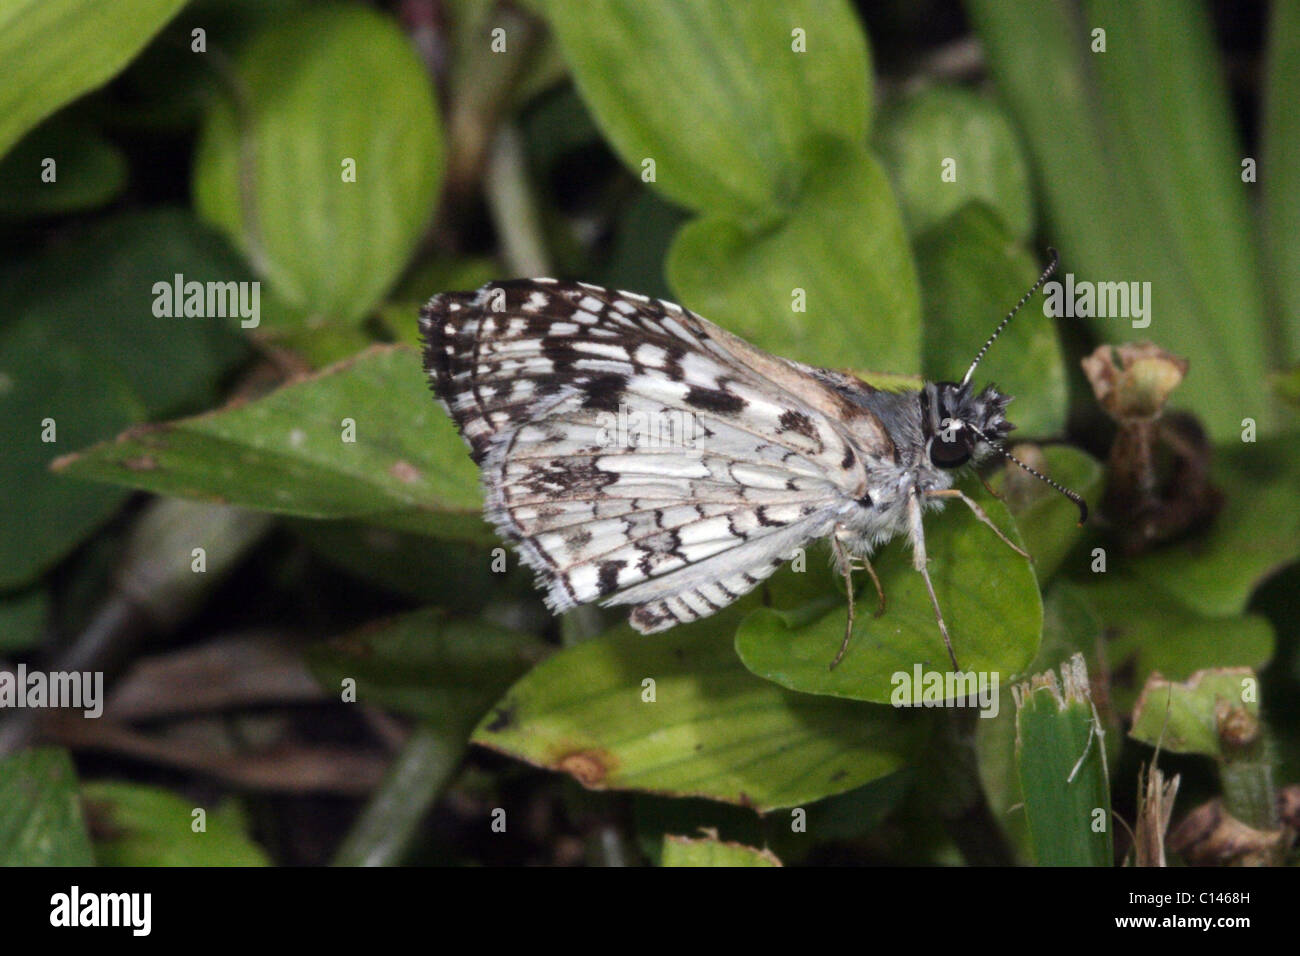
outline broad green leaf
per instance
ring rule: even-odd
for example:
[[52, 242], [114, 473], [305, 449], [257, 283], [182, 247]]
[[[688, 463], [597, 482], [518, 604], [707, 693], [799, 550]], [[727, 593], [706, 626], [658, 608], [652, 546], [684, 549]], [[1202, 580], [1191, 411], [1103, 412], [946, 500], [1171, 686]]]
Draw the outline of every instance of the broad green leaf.
[[0, 761], [0, 866], [87, 866], [93, 863], [91, 847], [78, 798], [76, 773], [67, 751], [51, 748], [39, 748], [20, 751]]
[[127, 495], [118, 489], [53, 479], [47, 467], [59, 454], [108, 437], [145, 414], [123, 376], [100, 355], [59, 338], [52, 326], [34, 315], [0, 331], [0, 476], [3, 504], [0, 520], [0, 589], [17, 588], [31, 582], [62, 558], [118, 508]]
[[661, 865], [667, 867], [777, 867], [782, 865], [780, 860], [770, 851], [723, 841], [712, 835], [695, 838], [675, 835], [666, 835], [663, 842]]
[[[782, 3], [736, 3], [725, 0], [678, 0], [649, 4], [636, 0], [545, 0], [540, 5], [550, 23], [585, 101], [616, 151], [630, 168], [643, 175], [645, 159], [654, 160], [654, 186], [674, 201], [698, 211], [750, 218], [793, 200], [807, 159], [802, 150], [805, 139], [823, 132], [860, 144], [865, 138], [871, 107], [868, 53], [864, 37], [849, 4], [840, 0], [788, 0]], [[795, 30], [803, 31], [807, 52], [796, 52]]]
[[178, 209], [155, 208], [146, 212], [117, 215], [70, 234], [62, 241], [0, 273], [0, 299], [13, 322], [27, 321], [40, 327], [40, 334], [52, 344], [80, 347], [99, 367], [98, 376], [123, 376], [151, 417], [206, 406], [216, 399], [221, 380], [246, 352], [238, 333], [240, 317], [233, 307], [227, 317], [166, 314], [173, 304], [176, 276], [182, 276], [182, 292], [188, 283], [237, 282], [251, 278], [242, 264], [220, 237], [196, 221], [189, 213]]
[[1209, 615], [1231, 615], [1243, 612], [1252, 593], [1264, 578], [1300, 557], [1300, 510], [1295, 506], [1300, 497], [1300, 459], [1296, 454], [1296, 434], [1255, 442], [1230, 442], [1215, 448], [1211, 479], [1224, 493], [1225, 505], [1207, 528], [1194, 531], [1190, 537], [1128, 561], [1112, 556], [1112, 562], [1132, 571], [1150, 584], [1175, 595], [1190, 607]]
[[1262, 157], [1257, 172], [1263, 193], [1264, 236], [1270, 265], [1269, 278], [1287, 350], [1285, 360], [1290, 363], [1300, 362], [1300, 245], [1294, 240], [1300, 233], [1300, 171], [1293, 159], [1300, 151], [1300, 113], [1295, 108], [1296, 95], [1300, 87], [1300, 4], [1279, 2], [1272, 5], [1272, 18], [1268, 34], [1267, 76], [1264, 93], [1264, 104]]
[[[1034, 228], [1034, 212], [1028, 163], [1015, 131], [1002, 107], [988, 97], [958, 87], [938, 86], [918, 92], [883, 110], [873, 140], [898, 192], [900, 204], [910, 233], [915, 237], [936, 226], [972, 200], [987, 204], [1016, 239], [1025, 240]], [[950, 168], [952, 178], [944, 178]]]
[[[828, 669], [843, 639], [847, 610], [841, 594], [827, 594], [798, 608], [758, 608], [744, 620], [736, 634], [736, 649], [749, 670], [780, 685], [803, 692], [890, 704], [902, 674], [910, 680], [915, 666], [944, 673], [952, 669], [921, 574], [913, 569], [910, 551], [900, 539], [884, 547], [872, 560], [886, 596], [886, 613], [876, 618], [877, 595], [866, 573], [856, 573], [857, 611], [853, 637], [844, 658], [834, 670]], [[997, 672], [1004, 682], [1028, 667], [1038, 648], [1042, 624], [1042, 609], [1037, 583], [1028, 562], [1004, 544], [959, 501], [952, 501], [939, 513], [926, 516], [925, 531], [930, 573], [962, 672]], [[1019, 537], [1004, 506], [981, 489], [964, 489], [1015, 542]]]
[[185, 4], [185, 0], [118, 0], [110, 5], [92, 0], [9, 0], [0, 6], [0, 61], [5, 64], [4, 82], [0, 86], [0, 157], [26, 132], [65, 103], [113, 78]]
[[328, 693], [338, 692], [344, 679], [355, 680], [357, 702], [385, 707], [432, 722], [442, 729], [466, 734], [514, 680], [545, 656], [546, 648], [536, 639], [477, 619], [448, 617], [443, 611], [430, 608], [377, 623], [309, 649], [306, 660]]
[[19, 219], [55, 215], [95, 208], [109, 202], [125, 188], [127, 173], [126, 161], [120, 150], [89, 127], [56, 118], [35, 129], [0, 161], [0, 218]]
[[[1053, 576], [1071, 550], [1088, 532], [1079, 526], [1079, 511], [1075, 504], [1057, 491], [1025, 472], [1013, 463], [1008, 462], [992, 477], [991, 486], [1005, 501], [1015, 518], [1017, 527], [1034, 562], [1034, 568], [1040, 582], [1045, 582]], [[1013, 453], [1027, 464], [1080, 495], [1088, 502], [1094, 521], [1103, 479], [1103, 466], [1084, 451], [1067, 446], [1013, 446]]]
[[908, 374], [920, 372], [920, 304], [914, 265], [893, 195], [880, 165], [860, 145], [821, 139], [811, 149], [817, 156], [792, 208], [779, 224], [752, 231], [738, 221], [722, 217], [703, 217], [681, 228], [666, 263], [669, 280], [683, 304], [759, 346], [781, 356], [820, 365], [861, 368]]
[[[1249, 185], [1241, 182], [1241, 152], [1233, 132], [1208, 21], [1201, 4], [1134, 4], [1126, 1], [1086, 3], [1084, 16], [1063, 3], [1009, 4], [993, 0], [967, 0], [966, 6], [987, 55], [991, 71], [1023, 134], [1044, 191], [1047, 221], [1063, 255], [1063, 273], [1088, 282], [1150, 282], [1149, 327], [1134, 327], [1132, 318], [1066, 319], [1085, 323], [1103, 341], [1152, 340], [1190, 360], [1192, 373], [1178, 400], [1197, 414], [1217, 441], [1236, 437], [1244, 418], [1254, 418], [1265, 432], [1277, 426], [1265, 383], [1269, 342], [1248, 215]], [[1107, 52], [1092, 52], [1092, 28], [1106, 29]]]
[[1105, 648], [1106, 661], [1112, 672], [1112, 698], [1120, 711], [1128, 707], [1153, 671], [1173, 680], [1185, 680], [1198, 670], [1219, 667], [1262, 667], [1272, 656], [1274, 644], [1273, 629], [1268, 620], [1260, 615], [1206, 616], [1170, 594], [1139, 579], [1109, 571], [1085, 585], [1080, 583], [1060, 584], [1079, 597], [1094, 613], [1108, 639]]
[[[976, 354], [1004, 316], [1025, 294], [1046, 264], [1019, 246], [993, 211], [980, 203], [966, 204], [917, 240], [916, 249], [924, 316], [923, 372], [933, 381], [960, 381]], [[972, 381], [978, 388], [989, 382], [1016, 400], [1008, 412], [1022, 436], [1051, 437], [1063, 431], [1067, 401], [1066, 371], [1053, 320], [1044, 316], [1039, 295], [1024, 306], [978, 365]]]
[[[241, 96], [238, 108], [228, 99], [214, 99], [200, 137], [194, 169], [194, 198], [200, 214], [226, 232], [280, 297], [309, 316], [356, 321], [372, 308], [401, 272], [432, 212], [441, 179], [443, 147], [436, 105], [428, 76], [409, 41], [392, 21], [362, 6], [330, 4], [261, 31], [241, 52], [235, 67]], [[355, 163], [355, 181], [347, 181], [351, 163]]]
[[765, 810], [798, 805], [852, 789], [896, 770], [903, 764], [908, 743], [906, 725], [895, 711], [792, 693], [748, 673], [737, 659], [729, 640], [737, 618], [750, 601], [739, 608], [659, 635], [643, 636], [622, 627], [550, 657], [517, 683], [476, 730], [472, 741], [542, 767], [569, 773], [588, 788], [644, 790], [669, 796], [698, 796]]
[[1041, 866], [1110, 866], [1114, 863], [1109, 781], [1097, 714], [1092, 704], [1086, 669], [1080, 654], [1062, 666], [1062, 683], [1058, 683], [1055, 672], [1036, 675], [1017, 691], [1016, 754], [1028, 828], [1037, 863]]
[[0, 654], [8, 654], [33, 647], [38, 644], [44, 635], [50, 611], [49, 592], [43, 588], [34, 588], [27, 591], [0, 595]]
[[1186, 681], [1172, 681], [1154, 676], [1148, 680], [1134, 709], [1130, 736], [1163, 751], [1179, 753], [1194, 753], [1222, 759], [1223, 748], [1218, 729], [1218, 712], [1221, 707], [1241, 709], [1252, 717], [1259, 719], [1258, 679], [1250, 668], [1224, 668], [1196, 672]]
[[406, 530], [468, 540], [493, 540], [491, 531], [482, 520], [477, 472], [453, 426], [428, 393], [417, 353], [407, 347], [377, 346], [351, 360], [278, 390], [258, 400], [190, 418], [133, 430], [112, 441], [62, 459], [55, 470], [66, 476], [107, 482], [149, 491], [305, 517], [324, 518], [349, 517]]
[[[144, 866], [266, 866], [270, 862], [265, 852], [246, 835], [244, 823], [233, 806], [215, 809], [203, 806], [162, 788], [140, 784], [103, 781], [82, 786], [82, 803], [93, 834], [95, 859], [100, 865], [137, 867]], [[204, 829], [195, 830], [195, 810], [204, 810]]]

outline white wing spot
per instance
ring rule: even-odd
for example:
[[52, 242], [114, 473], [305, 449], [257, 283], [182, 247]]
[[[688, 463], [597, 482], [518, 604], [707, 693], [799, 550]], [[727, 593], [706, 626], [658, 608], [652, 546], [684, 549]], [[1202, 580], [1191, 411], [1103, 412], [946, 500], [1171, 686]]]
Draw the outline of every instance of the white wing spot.
[[625, 362], [630, 359], [627, 350], [620, 345], [581, 341], [576, 341], [572, 347], [576, 351], [621, 360]]

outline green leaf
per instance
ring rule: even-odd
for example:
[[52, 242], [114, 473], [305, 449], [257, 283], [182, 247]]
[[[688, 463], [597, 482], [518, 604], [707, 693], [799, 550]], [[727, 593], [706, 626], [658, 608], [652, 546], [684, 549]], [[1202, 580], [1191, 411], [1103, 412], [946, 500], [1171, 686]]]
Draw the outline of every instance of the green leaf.
[[[1009, 462], [992, 477], [991, 486], [1005, 500], [1014, 517], [1025, 547], [1034, 559], [1034, 568], [1040, 582], [1045, 582], [1053, 576], [1071, 550], [1087, 532], [1078, 525], [1079, 511], [1075, 504], [1055, 490]], [[1020, 459], [1060, 484], [1080, 494], [1091, 505], [1090, 512], [1095, 515], [1097, 501], [1103, 486], [1103, 466], [1087, 453], [1068, 446], [1016, 446], [1013, 451]]]
[[1250, 668], [1224, 668], [1196, 672], [1186, 681], [1172, 681], [1154, 676], [1146, 682], [1135, 708], [1130, 737], [1169, 752], [1201, 754], [1221, 760], [1224, 755], [1218, 727], [1220, 706], [1243, 710], [1253, 718], [1259, 719], [1258, 679]]
[[1264, 240], [1270, 266], [1269, 277], [1277, 300], [1275, 314], [1281, 317], [1287, 363], [1300, 362], [1300, 246], [1294, 239], [1300, 232], [1300, 172], [1292, 160], [1300, 151], [1300, 115], [1295, 108], [1296, 91], [1300, 89], [1300, 7], [1292, 3], [1274, 3], [1272, 7], [1272, 19], [1268, 34], [1268, 70], [1263, 98], [1262, 147], [1263, 157], [1258, 167], [1263, 196]]
[[[109, 442], [61, 460], [55, 469], [63, 474], [161, 493], [305, 517], [326, 518], [350, 517], [405, 530], [475, 541], [494, 540], [482, 518], [477, 472], [451, 422], [429, 395], [417, 354], [407, 347], [379, 346], [335, 367], [278, 390], [261, 399], [199, 416], [135, 430]], [[346, 441], [350, 420], [355, 426], [355, 441]]]
[[[241, 52], [236, 67], [241, 97], [238, 108], [227, 99], [214, 99], [200, 136], [194, 171], [194, 198], [201, 215], [227, 233], [281, 298], [310, 316], [356, 321], [375, 305], [402, 270], [432, 212], [441, 179], [444, 152], [436, 105], [427, 75], [407, 37], [388, 19], [359, 5], [327, 5], [261, 31]], [[355, 182], [343, 181], [347, 160], [355, 161]]]
[[67, 102], [103, 84], [117, 74], [184, 5], [186, 0], [121, 0], [110, 5], [88, 0], [9, 0], [0, 7], [0, 62], [5, 63], [5, 82], [0, 85], [0, 157], [30, 129]]
[[1041, 866], [1109, 866], [1113, 865], [1109, 783], [1099, 720], [1092, 704], [1086, 669], [1081, 655], [1062, 666], [1063, 688], [1052, 671], [1037, 675], [1017, 692], [1016, 751], [1026, 818], [1037, 863]]
[[3, 516], [0, 520], [0, 589], [23, 587], [60, 560], [119, 507], [127, 495], [118, 489], [52, 479], [47, 466], [62, 452], [107, 437], [143, 416], [144, 411], [119, 372], [101, 356], [59, 339], [51, 325], [32, 316], [0, 331], [0, 448], [0, 487], [3, 491]]
[[1177, 681], [1188, 678], [1197, 670], [1219, 667], [1262, 667], [1272, 656], [1274, 644], [1273, 629], [1268, 620], [1260, 615], [1206, 616], [1170, 594], [1139, 579], [1106, 572], [1087, 584], [1059, 584], [1078, 597], [1093, 611], [1109, 638], [1105, 651], [1107, 663], [1114, 674], [1112, 692], [1117, 709], [1128, 707], [1153, 671]]
[[[31, 131], [0, 163], [0, 218], [20, 219], [55, 215], [103, 206], [122, 192], [126, 185], [127, 171], [126, 161], [120, 150], [91, 128], [56, 118]], [[49, 172], [56, 178], [51, 182], [44, 180]], [[51, 159], [54, 167], [45, 165]]]
[[[971, 202], [916, 240], [916, 253], [924, 306], [923, 372], [933, 381], [959, 381], [995, 327], [1038, 277], [1044, 264], [1018, 245], [991, 208]], [[1010, 415], [1022, 436], [1054, 436], [1064, 429], [1067, 400], [1066, 369], [1052, 318], [1044, 317], [1040, 297], [1027, 303], [979, 364], [973, 382], [993, 383], [1016, 400]]]
[[667, 867], [780, 867], [782, 863], [772, 852], [721, 840], [715, 834], [698, 838], [674, 835], [664, 836], [661, 865]]
[[[233, 805], [211, 811], [162, 788], [139, 784], [106, 782], [86, 783], [82, 789], [82, 801], [95, 838], [94, 850], [96, 861], [105, 866], [267, 866], [270, 862], [265, 852], [246, 835], [244, 822]], [[204, 809], [204, 829], [195, 832], [195, 809]]]
[[49, 592], [41, 587], [22, 592], [0, 595], [0, 655], [28, 649], [38, 644], [44, 635], [50, 611]]
[[[1215, 440], [1235, 438], [1245, 417], [1255, 418], [1266, 433], [1277, 421], [1265, 384], [1269, 342], [1248, 208], [1251, 186], [1240, 181], [1242, 153], [1234, 132], [1207, 15], [1202, 4], [1136, 4], [1121, 0], [1098, 0], [1085, 4], [1083, 15], [1063, 4], [1009, 4], [993, 0], [968, 0], [966, 6], [989, 60], [990, 69], [1024, 136], [1044, 190], [1047, 217], [1068, 271], [1078, 280], [1116, 282], [1151, 281], [1149, 328], [1134, 328], [1129, 319], [1097, 318], [1086, 320], [1094, 334], [1107, 341], [1156, 339], [1166, 349], [1189, 358], [1193, 376], [1178, 398], [1200, 417]], [[1107, 51], [1093, 53], [1091, 29], [1106, 29]]]
[[93, 863], [91, 848], [77, 794], [77, 778], [72, 762], [66, 751], [52, 748], [38, 748], [20, 751], [0, 761], [0, 866], [87, 866]]
[[382, 706], [434, 723], [443, 729], [466, 734], [511, 684], [545, 655], [545, 647], [536, 639], [474, 618], [449, 618], [442, 610], [430, 608], [396, 617], [311, 648], [306, 655], [308, 663], [327, 692], [336, 693], [345, 679], [355, 679], [357, 702]]
[[[727, 0], [681, 0], [652, 4], [631, 0], [543, 0], [542, 6], [583, 97], [608, 139], [627, 165], [641, 174], [645, 158], [655, 160], [655, 187], [676, 202], [696, 210], [749, 218], [792, 200], [805, 165], [804, 140], [826, 132], [861, 144], [868, 126], [871, 95], [867, 46], [850, 5], [842, 0], [789, 0], [783, 3], [736, 4]], [[794, 52], [792, 30], [804, 30], [807, 53]]]
[[[633, 789], [673, 796], [697, 796], [751, 807], [759, 811], [798, 805], [855, 788], [900, 768], [908, 742], [903, 721], [895, 711], [790, 693], [747, 672], [734, 655], [730, 639], [734, 624], [750, 601], [713, 617], [660, 635], [642, 636], [622, 627], [550, 657], [517, 683], [475, 731], [472, 741], [543, 767], [568, 773], [591, 789]], [[644, 698], [649, 691], [653, 679], [653, 702]]]
[[1225, 506], [1209, 525], [1193, 537], [1132, 559], [1128, 566], [1138, 576], [1207, 615], [1233, 615], [1244, 610], [1252, 593], [1264, 578], [1300, 557], [1300, 511], [1295, 506], [1300, 497], [1300, 461], [1294, 452], [1298, 436], [1290, 435], [1253, 443], [1232, 442], [1215, 448], [1211, 479], [1224, 491]]
[[[1016, 133], [1002, 107], [990, 98], [959, 87], [937, 86], [915, 93], [882, 111], [874, 142], [897, 190], [908, 231], [914, 236], [933, 228], [972, 200], [990, 206], [1016, 239], [1026, 240], [1034, 229], [1034, 212], [1028, 163]], [[942, 176], [950, 159], [954, 178], [947, 182]]]
[[[681, 228], [667, 262], [668, 279], [683, 303], [711, 320], [776, 355], [821, 365], [875, 369], [904, 374], [920, 371], [920, 304], [914, 265], [893, 195], [880, 165], [859, 145], [822, 139], [810, 147], [816, 158], [791, 210], [779, 224], [752, 231], [741, 222], [723, 217], [704, 217]], [[804, 311], [794, 311], [802, 291]]]
[[[914, 664], [946, 672], [951, 666], [922, 577], [913, 567], [910, 550], [897, 540], [872, 558], [887, 600], [885, 614], [876, 618], [877, 596], [867, 574], [856, 573], [857, 611], [853, 637], [844, 658], [834, 670], [828, 669], [843, 639], [846, 614], [843, 598], [832, 593], [794, 609], [760, 608], [746, 618], [736, 633], [736, 648], [747, 669], [792, 690], [890, 704], [896, 688], [896, 674], [912, 675]], [[962, 670], [999, 672], [1005, 679], [1024, 670], [1034, 658], [1042, 631], [1042, 609], [1037, 583], [1028, 562], [999, 541], [960, 501], [952, 501], [939, 513], [926, 516], [925, 531], [930, 574]], [[1004, 506], [983, 491], [966, 490], [1014, 542], [1019, 537]]]
[[187, 408], [206, 406], [217, 399], [219, 382], [246, 351], [237, 333], [239, 315], [176, 316], [154, 314], [160, 303], [170, 305], [177, 274], [187, 283], [244, 281], [250, 275], [223, 240], [181, 209], [155, 208], [146, 212], [124, 214], [106, 219], [0, 275], [0, 301], [5, 302], [15, 322], [25, 320], [41, 326], [43, 336], [83, 349], [101, 368], [100, 375], [124, 376], [151, 417]]

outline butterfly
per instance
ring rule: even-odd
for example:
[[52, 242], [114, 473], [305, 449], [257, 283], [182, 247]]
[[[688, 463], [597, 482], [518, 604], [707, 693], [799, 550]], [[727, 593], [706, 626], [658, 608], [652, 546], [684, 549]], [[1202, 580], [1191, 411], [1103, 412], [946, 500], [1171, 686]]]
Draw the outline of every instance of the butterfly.
[[544, 278], [492, 282], [475, 291], [437, 293], [420, 312], [425, 365], [433, 391], [455, 423], [481, 471], [486, 517], [535, 573], [549, 608], [558, 613], [592, 602], [630, 606], [630, 624], [645, 634], [714, 614], [759, 585], [805, 545], [826, 537], [850, 598], [844, 638], [832, 668], [844, 657], [854, 627], [853, 570], [869, 572], [883, 613], [885, 597], [869, 556], [883, 543], [902, 534], [911, 542], [914, 568], [922, 574], [951, 663], [959, 666], [927, 568], [923, 514], [958, 499], [1015, 551], [1023, 555], [974, 500], [953, 485], [956, 470], [996, 451], [1073, 500], [1086, 520], [1084, 499], [1021, 462], [1001, 447], [1012, 426], [1004, 413], [1010, 398], [990, 385], [976, 392], [970, 377], [1011, 318], [1052, 275], [1058, 260], [1053, 250], [1051, 263], [985, 342], [961, 381], [927, 382], [920, 390], [882, 390], [848, 374], [773, 356], [677, 304], [639, 294]]

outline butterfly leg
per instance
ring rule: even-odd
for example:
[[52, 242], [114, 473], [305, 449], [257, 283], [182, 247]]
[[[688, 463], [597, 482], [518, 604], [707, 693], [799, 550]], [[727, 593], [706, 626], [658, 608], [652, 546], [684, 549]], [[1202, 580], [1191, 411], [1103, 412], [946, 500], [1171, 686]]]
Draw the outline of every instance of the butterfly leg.
[[1009, 539], [1005, 535], [992, 521], [980, 505], [959, 489], [940, 489], [926, 492], [927, 497], [948, 498], [960, 498], [972, 511], [978, 519], [992, 529], [999, 538], [1014, 551], [1026, 558], [1031, 558], [1028, 553]]
[[861, 570], [867, 571], [873, 583], [878, 595], [878, 606], [873, 616], [878, 618], [884, 614], [886, 609], [886, 600], [880, 580], [874, 569], [874, 568], [868, 556], [863, 556], [859, 559], [861, 562]]
[[829, 670], [834, 670], [845, 654], [849, 645], [853, 630], [855, 615], [855, 600], [852, 576], [853, 567], [851, 558], [840, 537], [838, 527], [830, 538], [832, 550], [837, 566], [844, 578], [847, 600], [847, 618], [845, 632], [840, 648], [829, 666]]
[[914, 568], [921, 573], [935, 613], [937, 622], [954, 670], [960, 670], [946, 625], [927, 568], [927, 558], [922, 520], [922, 510], [919, 492], [908, 500], [908, 511]]
[[869, 573], [878, 595], [878, 606], [873, 616], [880, 617], [885, 612], [886, 602], [882, 585], [868, 557], [863, 556], [859, 558], [850, 554], [841, 539], [838, 528], [831, 538], [832, 550], [838, 567], [844, 577], [848, 604], [848, 611], [844, 638], [838, 652], [828, 668], [832, 670], [836, 667], [846, 653], [852, 634], [855, 615], [855, 598], [851, 574], [856, 570], [865, 570]]

